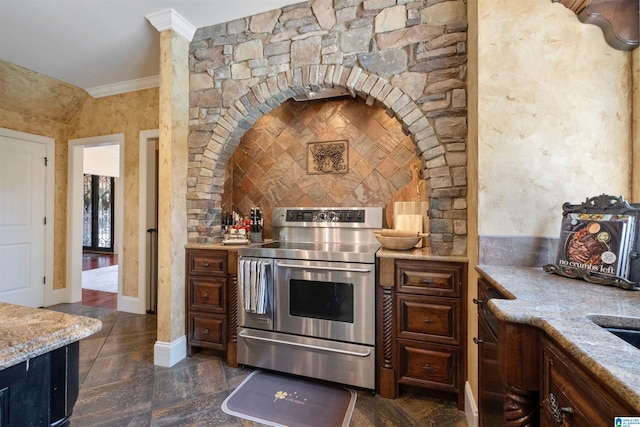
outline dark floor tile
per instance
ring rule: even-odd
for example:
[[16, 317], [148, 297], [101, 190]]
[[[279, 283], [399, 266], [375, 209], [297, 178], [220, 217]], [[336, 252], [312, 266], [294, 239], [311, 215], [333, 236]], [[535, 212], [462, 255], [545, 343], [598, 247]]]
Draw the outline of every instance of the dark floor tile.
[[156, 339], [156, 331], [144, 331], [137, 333], [132, 332], [125, 334], [120, 334], [120, 335], [113, 333], [106, 339], [100, 353], [100, 356], [110, 355], [114, 355], [122, 353], [126, 353], [143, 350], [147, 350], [150, 355], [150, 360], [153, 361], [153, 350]]
[[154, 405], [154, 409], [159, 408], [172, 406], [182, 401], [189, 401], [199, 397], [227, 392], [227, 388], [226, 379], [222, 367], [222, 362], [218, 359], [210, 359], [196, 363], [189, 363], [174, 367], [157, 370], [154, 377], [154, 394], [153, 399]]
[[117, 420], [124, 419], [130, 419], [138, 415], [149, 413], [152, 407], [153, 387], [153, 375], [145, 377], [133, 377], [120, 381], [107, 383], [92, 387], [82, 387], [72, 417], [74, 424], [80, 426], [91, 426], [106, 423], [112, 425], [118, 425]]
[[141, 381], [150, 381], [153, 386], [155, 367], [153, 364], [153, 351], [144, 348], [137, 351], [106, 356], [100, 355], [96, 360], [81, 387], [92, 387], [105, 384], [115, 383], [132, 378]]
[[[181, 402], [169, 407], [153, 409], [151, 426], [192, 427], [205, 427], [209, 426], [224, 427], [238, 427], [245, 424], [240, 423], [241, 420], [225, 413], [220, 409], [222, 404], [228, 395], [227, 391], [213, 394], [186, 401]], [[250, 425], [257, 425], [253, 423]]]
[[[82, 340], [80, 344], [80, 394], [71, 419], [71, 427], [113, 426], [134, 427], [148, 426], [221, 427], [264, 427], [262, 424], [225, 414], [221, 408], [223, 401], [253, 370], [248, 368], [231, 368], [214, 353], [207, 349], [200, 350], [170, 368], [160, 367], [152, 364], [157, 325], [155, 316], [124, 313], [98, 307], [83, 306], [79, 304], [61, 304], [50, 308], [58, 311], [97, 318], [104, 322], [102, 331]], [[408, 427], [412, 426], [431, 427], [467, 427], [463, 412], [457, 410], [455, 403], [419, 394], [405, 393], [397, 399], [385, 399], [364, 390], [358, 390], [358, 396], [349, 427]]]

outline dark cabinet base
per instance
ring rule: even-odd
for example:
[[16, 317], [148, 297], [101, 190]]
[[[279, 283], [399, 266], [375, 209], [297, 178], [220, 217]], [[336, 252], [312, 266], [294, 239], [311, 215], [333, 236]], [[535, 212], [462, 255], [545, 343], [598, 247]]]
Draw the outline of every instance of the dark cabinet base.
[[69, 419], [78, 396], [79, 386], [79, 343], [75, 342], [67, 346], [63, 347], [0, 371], [0, 427], [17, 426], [47, 426], [56, 427], [69, 425]]

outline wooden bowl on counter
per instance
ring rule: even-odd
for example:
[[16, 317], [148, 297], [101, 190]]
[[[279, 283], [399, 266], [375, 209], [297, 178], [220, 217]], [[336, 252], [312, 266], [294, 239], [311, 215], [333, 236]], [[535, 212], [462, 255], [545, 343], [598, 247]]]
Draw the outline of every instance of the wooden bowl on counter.
[[421, 240], [421, 237], [400, 237], [384, 236], [377, 234], [375, 236], [382, 246], [384, 248], [394, 250], [408, 250], [414, 248], [417, 243]]

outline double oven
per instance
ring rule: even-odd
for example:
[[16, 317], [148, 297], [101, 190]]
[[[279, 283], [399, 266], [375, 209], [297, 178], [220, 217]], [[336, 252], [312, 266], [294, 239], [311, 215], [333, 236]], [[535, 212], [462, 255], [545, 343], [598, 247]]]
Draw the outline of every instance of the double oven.
[[379, 245], [372, 231], [382, 227], [382, 208], [367, 207], [363, 208], [275, 208], [273, 214], [273, 242], [239, 249], [238, 312], [238, 363], [245, 365], [310, 377], [370, 389], [375, 389], [375, 255]]

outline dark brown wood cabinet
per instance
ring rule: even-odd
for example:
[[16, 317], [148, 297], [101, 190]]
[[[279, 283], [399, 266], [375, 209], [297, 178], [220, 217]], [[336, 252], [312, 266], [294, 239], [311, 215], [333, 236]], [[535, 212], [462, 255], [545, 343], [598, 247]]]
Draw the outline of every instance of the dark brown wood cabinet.
[[466, 316], [463, 302], [466, 288], [466, 263], [382, 258], [379, 263], [378, 280], [378, 335], [379, 391], [382, 397], [394, 398], [398, 396], [403, 385], [442, 392], [454, 396], [459, 408], [464, 408], [464, 351]]
[[505, 298], [490, 281], [481, 276], [478, 282], [478, 331], [478, 370], [479, 426], [491, 427], [498, 425], [519, 426], [583, 426], [604, 427], [614, 425], [615, 416], [637, 416], [637, 411], [622, 399], [619, 390], [613, 389], [603, 381], [596, 378], [571, 352], [564, 349], [543, 330], [529, 324], [512, 322], [495, 316], [486, 303], [492, 298]]
[[478, 336], [474, 341], [478, 347], [478, 386], [479, 426], [484, 427], [498, 426], [502, 424], [504, 399], [504, 391], [498, 368], [498, 327], [497, 320], [487, 306], [487, 302], [493, 298], [505, 298], [489, 282], [481, 278], [478, 282], [478, 298], [474, 301], [478, 308]]
[[541, 342], [542, 354], [540, 412], [540, 426], [568, 426], [613, 426], [615, 418], [619, 416], [637, 416], [632, 407], [625, 405], [607, 385], [595, 381], [579, 364], [572, 360], [571, 356], [550, 340], [543, 338]]
[[186, 309], [187, 353], [190, 357], [194, 347], [208, 348], [226, 353], [229, 339], [229, 309], [232, 292], [230, 288], [234, 281], [229, 276], [229, 252], [224, 250], [196, 249], [186, 249]]

